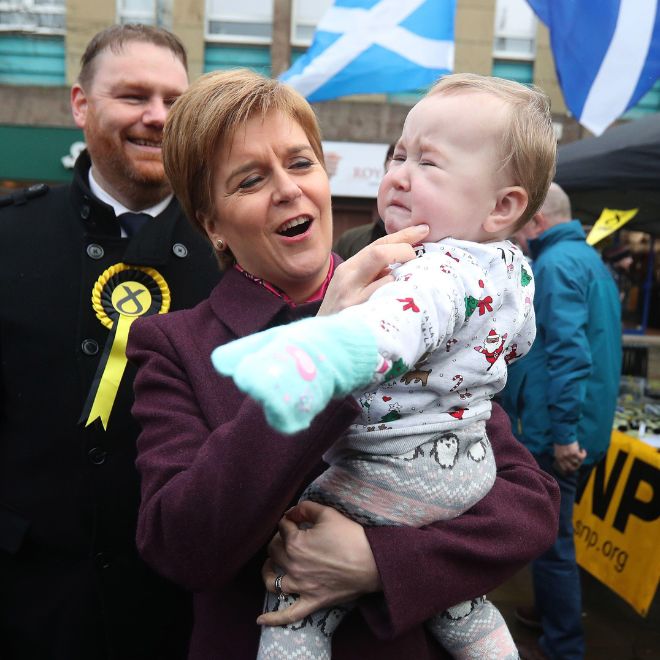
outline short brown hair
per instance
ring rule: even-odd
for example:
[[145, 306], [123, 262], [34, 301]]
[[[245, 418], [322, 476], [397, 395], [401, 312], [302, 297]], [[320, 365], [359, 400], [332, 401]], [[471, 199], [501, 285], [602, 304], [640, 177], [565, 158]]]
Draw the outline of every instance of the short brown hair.
[[150, 43], [170, 50], [182, 63], [187, 71], [187, 56], [185, 48], [181, 41], [172, 33], [162, 28], [140, 24], [124, 24], [111, 26], [97, 33], [88, 44], [81, 58], [81, 68], [78, 78], [79, 84], [84, 88], [88, 87], [92, 82], [95, 72], [95, 60], [97, 56], [108, 48], [115, 54], [119, 54], [122, 50], [126, 43], [135, 42]]
[[297, 122], [304, 131], [319, 162], [324, 165], [320, 130], [315, 114], [308, 102], [292, 88], [287, 85], [246, 69], [206, 73], [198, 79], [177, 99], [169, 113], [165, 124], [162, 148], [164, 169], [172, 187], [188, 218], [204, 233], [204, 226], [197, 214], [210, 214], [213, 209], [213, 184], [218, 149], [231, 144], [236, 131], [254, 116], [264, 116], [270, 111], [277, 111]]
[[528, 222], [542, 205], [555, 172], [557, 142], [552, 124], [549, 99], [543, 91], [532, 85], [528, 86], [510, 80], [467, 73], [446, 75], [433, 85], [426, 96], [467, 91], [476, 91], [491, 94], [508, 104], [511, 110], [501, 144], [503, 167], [509, 167], [516, 185], [523, 187], [528, 193], [527, 207], [511, 231], [517, 231]]

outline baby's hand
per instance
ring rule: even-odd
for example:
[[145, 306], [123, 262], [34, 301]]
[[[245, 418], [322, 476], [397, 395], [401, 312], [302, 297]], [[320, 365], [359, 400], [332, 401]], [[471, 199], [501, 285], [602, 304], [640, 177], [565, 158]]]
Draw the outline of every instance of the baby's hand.
[[309, 427], [315, 416], [324, 409], [333, 397], [347, 394], [357, 387], [369, 382], [373, 377], [378, 358], [373, 337], [366, 328], [359, 328], [338, 316], [312, 318], [275, 328], [240, 339], [215, 349], [211, 357], [215, 369], [222, 374], [233, 378], [238, 388], [262, 404], [268, 424], [280, 432], [292, 434]]

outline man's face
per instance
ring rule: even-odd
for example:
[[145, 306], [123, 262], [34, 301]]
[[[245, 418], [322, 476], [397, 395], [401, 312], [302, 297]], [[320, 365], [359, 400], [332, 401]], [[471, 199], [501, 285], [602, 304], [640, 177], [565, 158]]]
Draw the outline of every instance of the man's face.
[[162, 133], [166, 116], [173, 102], [184, 92], [188, 85], [187, 73], [181, 61], [169, 49], [145, 42], [128, 42], [117, 55], [108, 49], [99, 54], [94, 61], [93, 77], [84, 90], [78, 83], [72, 88], [72, 107], [76, 124], [83, 129], [93, 168], [95, 178], [104, 190], [133, 210], [156, 203], [165, 197], [170, 190], [163, 168], [161, 151]]

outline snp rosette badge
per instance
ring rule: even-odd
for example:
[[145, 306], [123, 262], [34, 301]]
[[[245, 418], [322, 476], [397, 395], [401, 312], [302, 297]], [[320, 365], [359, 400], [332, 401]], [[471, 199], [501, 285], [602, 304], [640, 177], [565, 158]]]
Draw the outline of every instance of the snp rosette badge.
[[105, 270], [93, 286], [91, 301], [97, 317], [102, 324], [110, 330], [100, 361], [81, 416], [80, 422], [89, 427], [98, 418], [106, 430], [109, 419], [127, 362], [125, 350], [129, 331], [134, 320], [142, 316], [168, 312], [171, 300], [170, 290], [165, 280], [159, 272], [153, 268], [118, 263]]

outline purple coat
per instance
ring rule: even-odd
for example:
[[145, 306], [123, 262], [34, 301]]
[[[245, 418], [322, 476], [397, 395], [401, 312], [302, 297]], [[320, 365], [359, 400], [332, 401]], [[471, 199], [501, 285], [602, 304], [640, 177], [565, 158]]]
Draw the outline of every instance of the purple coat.
[[[138, 546], [144, 558], [155, 570], [194, 593], [195, 618], [189, 656], [190, 660], [254, 660], [260, 631], [254, 621], [262, 608], [264, 589], [260, 575], [266, 547], [284, 511], [293, 504], [306, 484], [322, 469], [321, 456], [357, 415], [358, 406], [352, 398], [333, 401], [308, 430], [292, 436], [279, 435], [266, 424], [260, 407], [212, 369], [209, 356], [213, 348], [230, 340], [316, 312], [318, 303], [289, 309], [284, 302], [231, 268], [206, 300], [194, 309], [139, 319], [132, 326], [127, 354], [139, 368], [135, 384], [136, 399], [133, 412], [143, 429], [138, 441], [138, 467], [142, 477], [142, 499], [138, 528]], [[449, 606], [492, 590], [549, 546], [555, 538], [558, 510], [558, 488], [550, 477], [538, 469], [530, 454], [512, 436], [507, 416], [495, 404], [488, 430], [498, 466], [497, 482], [485, 498], [461, 517], [417, 529], [405, 527], [375, 527], [366, 529], [383, 585], [383, 592], [367, 596], [336, 630], [333, 643], [333, 660], [429, 659], [447, 657], [421, 623]]]

